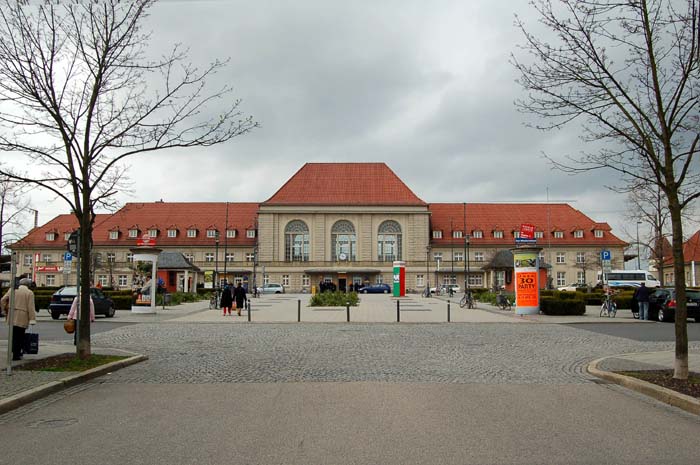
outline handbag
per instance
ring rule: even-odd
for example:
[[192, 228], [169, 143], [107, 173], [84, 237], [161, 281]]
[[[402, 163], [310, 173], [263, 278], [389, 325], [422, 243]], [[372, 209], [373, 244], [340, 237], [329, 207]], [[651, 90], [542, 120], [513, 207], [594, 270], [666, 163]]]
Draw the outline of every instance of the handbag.
[[38, 354], [39, 346], [39, 334], [32, 332], [25, 332], [24, 336], [23, 347], [23, 352], [27, 354]]
[[231, 308], [233, 309], [237, 309], [237, 305], [236, 301], [233, 301], [232, 306]]
[[75, 320], [71, 319], [67, 319], [63, 326], [66, 333], [71, 334], [75, 332]]

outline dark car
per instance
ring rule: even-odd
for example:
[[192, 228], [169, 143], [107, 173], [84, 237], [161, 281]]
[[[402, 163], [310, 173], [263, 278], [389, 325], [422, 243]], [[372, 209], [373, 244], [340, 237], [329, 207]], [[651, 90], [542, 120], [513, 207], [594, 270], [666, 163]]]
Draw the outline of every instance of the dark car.
[[387, 294], [391, 292], [391, 287], [387, 284], [382, 283], [380, 284], [373, 284], [364, 286], [359, 289], [358, 292], [366, 294], [369, 293], [380, 293]]
[[[676, 300], [675, 288], [658, 288], [651, 293], [649, 299], [649, 320], [657, 320], [661, 322], [673, 322], [675, 318]], [[687, 303], [687, 314], [688, 318], [694, 318], [695, 322], [700, 322], [700, 291], [687, 289], [686, 291]], [[639, 318], [636, 302], [633, 302], [633, 317]]]
[[[68, 315], [73, 301], [77, 294], [77, 288], [74, 286], [67, 286], [60, 289], [52, 295], [51, 301], [49, 305], [49, 311], [53, 319], [59, 319], [61, 315]], [[101, 289], [95, 288], [91, 288], [91, 295], [94, 303], [96, 315], [103, 315], [110, 318], [115, 315], [115, 311], [113, 301], [103, 293]]]

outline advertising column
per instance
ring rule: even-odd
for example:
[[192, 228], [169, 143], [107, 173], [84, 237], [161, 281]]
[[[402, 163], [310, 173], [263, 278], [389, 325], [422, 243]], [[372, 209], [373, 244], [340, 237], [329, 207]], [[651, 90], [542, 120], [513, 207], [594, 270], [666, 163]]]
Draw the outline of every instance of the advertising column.
[[520, 315], [539, 314], [539, 252], [542, 248], [534, 247], [519, 247], [512, 250], [514, 258], [516, 302], [515, 313]]
[[406, 288], [405, 283], [405, 261], [393, 261], [393, 297], [404, 297]]

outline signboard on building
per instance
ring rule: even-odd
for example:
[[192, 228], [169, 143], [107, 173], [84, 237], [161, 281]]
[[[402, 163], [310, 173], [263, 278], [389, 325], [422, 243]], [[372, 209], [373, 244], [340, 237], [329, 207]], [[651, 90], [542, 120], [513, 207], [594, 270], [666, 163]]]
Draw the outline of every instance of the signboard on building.
[[535, 226], [531, 224], [527, 223], [523, 223], [520, 227], [520, 231], [519, 236], [520, 239], [530, 239], [534, 240], [535, 238]]
[[141, 246], [154, 247], [156, 244], [155, 238], [152, 238], [148, 233], [144, 233], [141, 237], [137, 239], [137, 246]]

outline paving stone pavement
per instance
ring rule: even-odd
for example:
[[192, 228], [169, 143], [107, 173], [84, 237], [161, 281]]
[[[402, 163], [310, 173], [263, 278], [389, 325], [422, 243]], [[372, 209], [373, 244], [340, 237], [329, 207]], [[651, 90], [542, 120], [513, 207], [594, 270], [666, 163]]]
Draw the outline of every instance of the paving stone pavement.
[[[118, 371], [100, 380], [109, 383], [221, 383], [286, 382], [348, 382], [361, 381], [439, 383], [527, 384], [585, 383], [594, 378], [584, 371], [587, 363], [596, 358], [622, 353], [667, 350], [674, 348], [672, 343], [633, 341], [560, 325], [476, 324], [272, 324], [241, 325], [171, 323], [166, 325], [146, 324], [127, 326], [95, 335], [93, 343], [102, 347], [122, 348], [147, 355], [150, 360]], [[700, 349], [700, 343], [690, 343], [690, 349]]]

